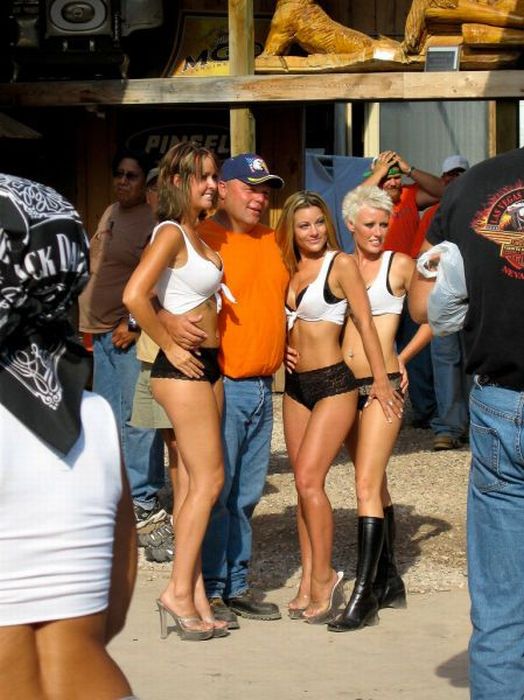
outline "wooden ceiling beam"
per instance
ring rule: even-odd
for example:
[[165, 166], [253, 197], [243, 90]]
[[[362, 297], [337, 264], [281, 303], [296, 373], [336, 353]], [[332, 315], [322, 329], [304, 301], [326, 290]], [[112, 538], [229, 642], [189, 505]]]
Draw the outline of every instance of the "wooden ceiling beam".
[[0, 84], [0, 106], [25, 106], [160, 105], [253, 104], [263, 102], [312, 102], [337, 100], [350, 101], [427, 100], [524, 98], [524, 70], [500, 70], [496, 71], [423, 72], [345, 73], [330, 73], [299, 75], [268, 75], [188, 78], [184, 77], [132, 80], [74, 81]]

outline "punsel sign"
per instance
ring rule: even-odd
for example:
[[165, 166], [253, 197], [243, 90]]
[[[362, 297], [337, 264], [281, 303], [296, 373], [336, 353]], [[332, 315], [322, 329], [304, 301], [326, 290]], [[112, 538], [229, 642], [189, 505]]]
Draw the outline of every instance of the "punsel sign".
[[226, 159], [230, 154], [230, 144], [229, 131], [228, 127], [208, 124], [173, 124], [153, 127], [133, 134], [127, 140], [127, 146], [132, 149], [144, 152], [157, 162], [170, 148], [180, 142], [192, 141], [213, 151], [219, 159]]

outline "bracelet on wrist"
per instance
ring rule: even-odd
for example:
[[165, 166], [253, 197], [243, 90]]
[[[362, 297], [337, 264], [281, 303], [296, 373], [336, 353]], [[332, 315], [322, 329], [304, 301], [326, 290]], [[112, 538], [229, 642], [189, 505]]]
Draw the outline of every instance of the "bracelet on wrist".
[[133, 315], [129, 312], [127, 322], [128, 331], [133, 332], [139, 332], [140, 328], [136, 320]]

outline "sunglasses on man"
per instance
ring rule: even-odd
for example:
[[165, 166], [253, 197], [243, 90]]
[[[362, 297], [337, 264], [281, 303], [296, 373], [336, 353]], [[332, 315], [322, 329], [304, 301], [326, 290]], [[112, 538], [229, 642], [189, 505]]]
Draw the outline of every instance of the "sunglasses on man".
[[135, 181], [139, 179], [140, 173], [132, 171], [118, 170], [113, 173], [114, 179], [120, 179], [124, 178], [130, 181]]

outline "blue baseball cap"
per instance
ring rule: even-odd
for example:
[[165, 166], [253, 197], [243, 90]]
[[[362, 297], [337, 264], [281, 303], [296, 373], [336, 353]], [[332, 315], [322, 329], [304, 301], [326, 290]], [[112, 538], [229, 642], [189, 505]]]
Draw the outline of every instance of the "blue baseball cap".
[[237, 179], [247, 184], [255, 185], [267, 182], [270, 187], [276, 189], [281, 189], [284, 185], [283, 179], [276, 175], [270, 173], [265, 161], [259, 156], [253, 153], [243, 153], [230, 158], [223, 163], [220, 174], [220, 180], [227, 181]]

